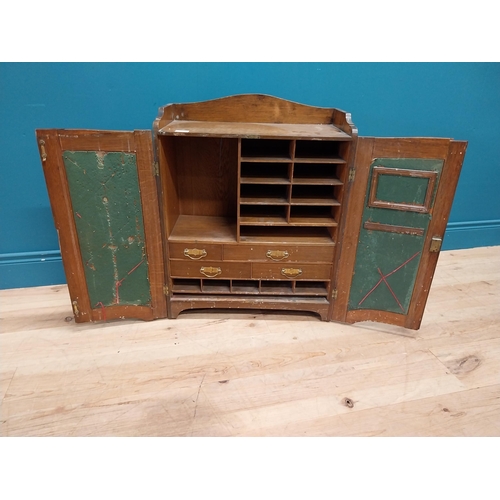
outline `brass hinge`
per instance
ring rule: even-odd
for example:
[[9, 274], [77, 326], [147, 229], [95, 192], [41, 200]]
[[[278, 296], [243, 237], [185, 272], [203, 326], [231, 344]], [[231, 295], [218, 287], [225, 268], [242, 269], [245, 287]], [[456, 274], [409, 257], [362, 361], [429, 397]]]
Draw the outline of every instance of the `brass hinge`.
[[169, 291], [168, 285], [164, 285], [163, 287], [163, 291], [166, 296], [168, 295]]
[[348, 181], [351, 182], [354, 180], [355, 176], [355, 168], [350, 168], [349, 170], [349, 174]]
[[440, 251], [442, 243], [442, 238], [437, 236], [433, 236], [431, 240], [431, 243], [429, 251], [432, 253], [437, 253]]
[[331, 293], [331, 296], [332, 300], [336, 300], [338, 295], [338, 291], [337, 289], [333, 289]]
[[75, 300], [73, 301], [72, 302], [72, 306], [74, 314], [77, 318], [79, 315], [79, 313], [78, 304], [76, 300]]
[[45, 141], [43, 140], [39, 140], [42, 163], [43, 162], [45, 162], [47, 158], [47, 154], [45, 148]]
[[153, 164], [153, 171], [155, 176], [159, 176], [159, 165], [157, 161], [156, 160]]

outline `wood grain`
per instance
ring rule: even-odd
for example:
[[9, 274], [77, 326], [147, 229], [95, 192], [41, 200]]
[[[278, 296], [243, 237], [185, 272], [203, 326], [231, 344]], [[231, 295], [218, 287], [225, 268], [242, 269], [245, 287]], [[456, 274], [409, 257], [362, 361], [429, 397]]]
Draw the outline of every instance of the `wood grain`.
[[[500, 309], [500, 246], [442, 252], [421, 329], [413, 332], [397, 326], [368, 323], [349, 325], [322, 322], [312, 314], [235, 311], [183, 312], [176, 321], [162, 320], [147, 323], [130, 320], [100, 324], [66, 322], [72, 313], [66, 285], [0, 291], [2, 329], [0, 336], [0, 387], [1, 407], [0, 434], [9, 436], [500, 436]], [[353, 401], [352, 409], [344, 404], [345, 397]]]
[[330, 124], [325, 125], [317, 124], [297, 124], [285, 123], [281, 124], [269, 123], [247, 123], [237, 122], [235, 123], [227, 122], [174, 120], [158, 131], [160, 135], [183, 136], [217, 137], [232, 138], [244, 137], [253, 138], [263, 138], [270, 137], [283, 139], [306, 138], [314, 138], [318, 140], [324, 139], [331, 140], [351, 140], [351, 137], [334, 126]]
[[330, 108], [323, 108], [306, 105], [262, 94], [243, 94], [202, 102], [178, 104], [170, 104], [160, 109], [158, 119], [160, 129], [172, 120], [207, 121], [223, 122], [230, 121], [252, 123], [264, 123], [329, 124], [333, 123], [344, 131], [349, 130], [349, 119], [344, 112]]
[[78, 238], [74, 220], [72, 206], [66, 174], [62, 158], [62, 151], [57, 130], [37, 130], [36, 134], [38, 142], [45, 141], [45, 149], [47, 153], [47, 160], [42, 162], [43, 170], [55, 225], [57, 231], [62, 260], [64, 267], [67, 282], [69, 286], [71, 303], [77, 307], [78, 315], [75, 308], [75, 318], [77, 322], [89, 321], [92, 317], [92, 310], [87, 290], [85, 276]]

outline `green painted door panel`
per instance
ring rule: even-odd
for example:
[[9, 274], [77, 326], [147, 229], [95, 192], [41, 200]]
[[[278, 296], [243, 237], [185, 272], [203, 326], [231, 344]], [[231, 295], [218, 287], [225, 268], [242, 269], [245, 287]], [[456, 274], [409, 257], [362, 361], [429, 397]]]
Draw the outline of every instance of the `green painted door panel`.
[[[430, 213], [413, 211], [412, 205], [423, 206], [426, 199], [430, 199], [430, 208], [433, 204], [443, 164], [443, 160], [427, 159], [398, 159], [380, 158], [373, 161], [370, 167], [370, 174], [365, 201], [348, 306], [348, 310], [367, 309], [407, 314], [413, 291], [425, 239], [430, 220]], [[394, 204], [394, 206], [381, 207], [370, 203], [370, 199]], [[374, 167], [385, 167], [377, 170], [391, 173], [374, 175]], [[427, 177], [413, 176], [410, 171], [418, 171]], [[374, 177], [378, 177], [376, 185], [373, 186]], [[402, 204], [409, 205], [406, 210]]]
[[116, 305], [150, 305], [151, 299], [145, 248], [144, 227], [135, 154], [118, 152], [75, 151], [63, 151], [63, 157], [70, 193], [73, 212], [91, 305], [92, 308]]
[[422, 205], [424, 202], [426, 192], [428, 184], [428, 179], [421, 178], [384, 175], [380, 175], [376, 193], [377, 199], [390, 202], [399, 203], [411, 203], [411, 202]]

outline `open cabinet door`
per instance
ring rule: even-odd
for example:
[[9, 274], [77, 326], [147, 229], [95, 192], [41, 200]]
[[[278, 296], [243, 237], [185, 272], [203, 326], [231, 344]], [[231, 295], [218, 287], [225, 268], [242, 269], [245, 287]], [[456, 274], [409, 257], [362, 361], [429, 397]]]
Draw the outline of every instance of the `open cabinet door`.
[[358, 138], [355, 166], [355, 176], [350, 197], [346, 227], [341, 253], [337, 278], [338, 296], [331, 319], [351, 323], [368, 320], [393, 324], [412, 329], [419, 329], [438, 258], [464, 156], [467, 143], [445, 139], [428, 139]]
[[149, 320], [166, 316], [166, 304], [163, 288], [164, 279], [160, 224], [156, 184], [153, 169], [151, 135], [150, 131], [115, 132], [84, 130], [37, 130], [37, 138], [51, 205], [59, 240], [62, 258], [76, 322], [80, 322], [126, 318]]

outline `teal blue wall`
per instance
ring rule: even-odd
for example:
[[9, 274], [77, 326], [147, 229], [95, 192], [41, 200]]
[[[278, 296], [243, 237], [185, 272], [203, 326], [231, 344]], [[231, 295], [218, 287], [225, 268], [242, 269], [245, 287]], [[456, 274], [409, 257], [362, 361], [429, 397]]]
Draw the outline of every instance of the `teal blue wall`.
[[317, 106], [335, 107], [349, 111], [362, 136], [410, 136], [449, 137], [470, 141], [445, 240], [445, 250], [500, 244], [500, 64], [410, 63], [365, 64], [359, 63], [229, 63], [45, 64], [4, 64], [0, 66], [0, 175], [2, 236], [0, 240], [0, 288], [23, 287], [65, 282], [58, 250], [58, 245], [35, 139], [35, 128], [86, 128], [120, 130], [149, 129], [160, 105], [172, 102], [192, 102], [241, 93], [262, 93]]

